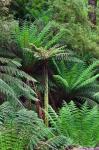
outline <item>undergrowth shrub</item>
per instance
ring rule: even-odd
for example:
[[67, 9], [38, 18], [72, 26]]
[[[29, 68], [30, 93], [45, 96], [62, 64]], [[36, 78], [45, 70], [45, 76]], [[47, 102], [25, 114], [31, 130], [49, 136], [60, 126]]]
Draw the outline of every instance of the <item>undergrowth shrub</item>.
[[[14, 16], [15, 18], [20, 20], [20, 19], [24, 20], [33, 21], [43, 15], [44, 15], [44, 11], [47, 10], [48, 6], [48, 1], [44, 0], [40, 1], [41, 0], [32, 0], [34, 1], [28, 0], [24, 0], [26, 1], [20, 0], [13, 0], [11, 3], [10, 7], [10, 11]], [[46, 17], [47, 19], [47, 16]]]
[[75, 103], [71, 101], [68, 105], [65, 102], [62, 108], [60, 109], [58, 115], [50, 106], [49, 109], [49, 117], [50, 123], [53, 128], [53, 131], [58, 134], [65, 135], [63, 136], [70, 137], [73, 141], [73, 143], [79, 147], [79, 146], [86, 147], [96, 147], [99, 143], [99, 111], [98, 106], [94, 106], [93, 108], [88, 108], [90, 107], [86, 104], [88, 103], [82, 104], [84, 105], [80, 107], [82, 108], [78, 108], [75, 104]]
[[67, 30], [67, 31], [64, 37], [65, 41], [65, 43], [69, 46], [67, 47], [72, 49], [82, 56], [82, 59], [86, 54], [91, 53], [92, 53], [96, 56], [95, 57], [99, 58], [99, 45], [98, 40], [99, 42], [99, 35], [98, 37], [99, 31], [99, 19], [98, 10], [99, 4], [97, 1], [97, 10], [96, 8], [97, 16], [97, 21], [96, 26], [93, 30], [93, 25], [90, 21], [88, 15], [89, 10], [91, 9], [93, 9], [88, 6], [88, 1], [86, 0], [66, 0], [53, 0], [55, 1], [51, 1], [50, 4], [49, 10], [50, 18], [55, 20], [63, 25], [64, 23], [64, 25]]
[[58, 149], [62, 150], [72, 144], [72, 140], [62, 135], [59, 135], [55, 134], [51, 128], [47, 128], [41, 119], [39, 119], [37, 115], [34, 111], [30, 110], [22, 109], [16, 112], [14, 108], [7, 102], [6, 102], [1, 105], [0, 106], [0, 149], [3, 150], [9, 150], [7, 149], [16, 150], [25, 150], [23, 149], [30, 150], [37, 150], [35, 149], [42, 150], [48, 150], [53, 149], [58, 150]]

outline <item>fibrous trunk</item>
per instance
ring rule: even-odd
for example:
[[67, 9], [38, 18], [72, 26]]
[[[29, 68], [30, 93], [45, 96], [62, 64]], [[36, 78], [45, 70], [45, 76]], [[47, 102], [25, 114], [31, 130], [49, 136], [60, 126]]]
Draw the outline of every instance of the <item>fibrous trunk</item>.
[[48, 97], [48, 68], [47, 63], [45, 63], [44, 68], [44, 88], [45, 86], [44, 91], [44, 104], [45, 116], [45, 120], [44, 118], [46, 126], [48, 126], [48, 115], [45, 114], [48, 113], [48, 106], [49, 102]]
[[91, 10], [89, 12], [89, 18], [91, 22], [95, 25], [96, 25], [96, 12], [97, 0], [88, 0], [88, 3], [90, 7], [91, 5]]

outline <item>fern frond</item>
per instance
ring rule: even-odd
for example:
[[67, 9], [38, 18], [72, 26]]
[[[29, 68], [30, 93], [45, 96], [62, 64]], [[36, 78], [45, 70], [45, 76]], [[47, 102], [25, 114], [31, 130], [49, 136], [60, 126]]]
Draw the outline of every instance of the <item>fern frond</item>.
[[68, 82], [59, 75], [53, 75], [53, 77], [59, 85], [60, 86], [64, 88], [64, 89], [68, 89], [69, 87]]
[[30, 100], [34, 100], [37, 101], [38, 99], [36, 98], [36, 94], [32, 88], [28, 85], [22, 81], [22, 80], [26, 79], [24, 80], [32, 81], [34, 83], [36, 80], [34, 78], [27, 74], [23, 71], [22, 71], [18, 68], [21, 66], [20, 61], [21, 60], [17, 58], [11, 59], [13, 58], [6, 58], [0, 57], [1, 62], [0, 69], [0, 90], [1, 94], [4, 94], [3, 99], [3, 100], [6, 99], [4, 100], [8, 100], [12, 103], [13, 107], [15, 103], [15, 106], [19, 106], [20, 109], [20, 105], [23, 109], [23, 106], [19, 99], [20, 99], [20, 97], [24, 95], [24, 96]]
[[78, 79], [78, 81], [74, 84], [74, 88], [76, 86], [85, 80], [86, 80], [86, 77], [87, 79], [90, 75], [90, 74], [93, 70], [95, 68], [99, 65], [99, 61], [96, 61], [91, 65], [84, 71], [83, 72]]
[[[67, 137], [70, 137], [76, 145], [91, 147], [95, 147], [99, 141], [99, 111], [97, 106], [94, 107], [89, 109], [87, 103], [83, 104], [83, 105], [80, 109], [76, 107], [76, 106], [72, 101], [67, 105], [68, 104], [64, 104], [62, 108], [60, 110], [58, 116], [54, 121], [55, 123], [53, 124], [57, 124], [57, 126], [53, 126], [56, 128], [57, 134], [60, 134]], [[49, 110], [49, 115], [52, 116], [53, 116], [52, 112], [51, 115]], [[51, 116], [50, 118], [52, 118]], [[58, 127], [58, 131], [57, 129]], [[54, 114], [54, 111], [53, 112]]]
[[96, 80], [99, 76], [99, 74], [96, 75], [90, 78], [83, 82], [79, 85], [78, 86], [77, 88], [83, 87], [95, 82]]
[[10, 101], [12, 104], [13, 105], [16, 107], [17, 106], [21, 107], [20, 106], [23, 108], [23, 105], [22, 104], [18, 99], [16, 95], [16, 94], [11, 87], [2, 80], [0, 78], [0, 91], [6, 95], [12, 97], [12, 99], [15, 99], [15, 101]]
[[36, 80], [29, 75], [24, 72], [19, 70], [19, 69], [9, 66], [0, 66], [0, 70], [8, 74], [17, 76], [25, 78], [34, 82], [36, 82]]
[[97, 66], [99, 62], [95, 62], [87, 68], [84, 68], [86, 67], [82, 65], [84, 64], [75, 64], [71, 69], [67, 69], [65, 65], [61, 63], [60, 64], [56, 64], [54, 63], [58, 71], [59, 75], [54, 75], [53, 77], [56, 82], [57, 85], [62, 88], [65, 93], [64, 93], [67, 99], [70, 99], [72, 96], [72, 99], [76, 99], [76, 101], [80, 101], [79, 100], [83, 102], [87, 99], [89, 102], [89, 100], [95, 102], [99, 103], [99, 99], [98, 96], [95, 96], [95, 92], [96, 94], [99, 90], [99, 88], [97, 80], [99, 78], [99, 74], [96, 74], [95, 76], [95, 70], [94, 70]]

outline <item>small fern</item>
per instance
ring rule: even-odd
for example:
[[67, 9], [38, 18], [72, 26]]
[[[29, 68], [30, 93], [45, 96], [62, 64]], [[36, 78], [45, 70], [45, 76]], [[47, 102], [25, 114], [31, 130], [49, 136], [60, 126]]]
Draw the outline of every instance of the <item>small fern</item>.
[[97, 106], [96, 106], [93, 108], [89, 109], [88, 105], [86, 103], [80, 108], [82, 109], [77, 108], [75, 104], [72, 102], [71, 102], [67, 105], [68, 104], [64, 104], [62, 108], [60, 110], [58, 114], [56, 116], [56, 112], [50, 107], [49, 108], [49, 117], [50, 123], [53, 128], [58, 135], [63, 135], [67, 137], [70, 137], [75, 145], [79, 145], [85, 147], [97, 147], [95, 146], [99, 144], [99, 111]]
[[48, 150], [53, 149], [58, 150], [58, 149], [62, 150], [72, 144], [72, 143], [71, 139], [66, 137], [62, 135], [58, 135], [54, 133], [52, 128], [47, 128], [41, 119], [38, 118], [37, 114], [33, 111], [29, 111], [25, 109], [22, 109], [16, 112], [14, 108], [10, 104], [9, 102], [4, 102], [0, 107], [0, 129], [0, 149], [2, 150], [6, 150], [10, 148], [12, 150], [22, 150], [24, 149], [29, 150], [33, 150], [37, 149], [42, 150]]

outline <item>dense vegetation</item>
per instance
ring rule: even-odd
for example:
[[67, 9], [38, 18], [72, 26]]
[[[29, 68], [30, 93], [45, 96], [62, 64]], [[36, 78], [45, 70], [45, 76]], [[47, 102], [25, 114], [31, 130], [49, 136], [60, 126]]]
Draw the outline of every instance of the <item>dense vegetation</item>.
[[0, 150], [60, 150], [71, 149], [74, 147], [97, 147], [99, 144], [99, 73], [99, 2], [95, 0], [33, 0], [1, 0], [0, 5]]

